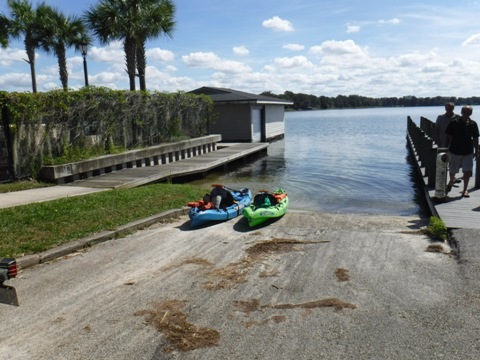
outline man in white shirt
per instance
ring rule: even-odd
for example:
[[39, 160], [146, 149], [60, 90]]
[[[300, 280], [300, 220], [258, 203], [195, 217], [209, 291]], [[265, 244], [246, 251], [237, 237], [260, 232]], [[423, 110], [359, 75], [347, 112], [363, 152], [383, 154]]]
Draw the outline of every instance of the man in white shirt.
[[448, 148], [449, 144], [447, 142], [447, 136], [445, 132], [448, 125], [451, 121], [459, 118], [460, 116], [454, 113], [455, 106], [452, 102], [448, 102], [450, 103], [445, 104], [445, 113], [438, 116], [435, 125], [435, 142], [439, 148]]

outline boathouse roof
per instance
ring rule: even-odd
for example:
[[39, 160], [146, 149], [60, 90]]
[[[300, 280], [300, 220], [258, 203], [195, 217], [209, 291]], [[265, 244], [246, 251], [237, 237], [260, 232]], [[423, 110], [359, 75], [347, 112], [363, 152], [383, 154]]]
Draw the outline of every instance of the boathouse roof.
[[202, 87], [197, 89], [189, 92], [195, 94], [202, 94], [210, 96], [215, 103], [230, 103], [234, 102], [241, 103], [269, 104], [280, 105], [293, 105], [293, 102], [282, 99], [261, 95], [254, 94], [231, 89], [227, 88], [207, 87]]

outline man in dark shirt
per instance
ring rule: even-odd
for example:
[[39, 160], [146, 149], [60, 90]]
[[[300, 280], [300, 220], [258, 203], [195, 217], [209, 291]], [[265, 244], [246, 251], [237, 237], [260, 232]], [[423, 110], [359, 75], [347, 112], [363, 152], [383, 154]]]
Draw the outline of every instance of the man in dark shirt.
[[461, 112], [461, 118], [450, 122], [445, 131], [447, 138], [447, 144], [449, 144], [450, 165], [449, 163], [450, 180], [446, 189], [447, 193], [450, 191], [455, 180], [455, 176], [459, 171], [461, 166], [463, 169], [463, 186], [462, 197], [469, 197], [467, 188], [469, 180], [472, 175], [474, 156], [476, 160], [479, 156], [479, 130], [476, 122], [470, 118], [473, 111], [472, 106], [463, 106]]

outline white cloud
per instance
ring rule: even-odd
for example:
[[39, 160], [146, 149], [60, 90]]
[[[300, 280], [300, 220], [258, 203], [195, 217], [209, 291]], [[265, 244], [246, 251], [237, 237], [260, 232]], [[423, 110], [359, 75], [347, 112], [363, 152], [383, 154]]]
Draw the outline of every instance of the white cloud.
[[364, 53], [360, 46], [356, 45], [353, 40], [337, 41], [333, 40], [329, 40], [324, 42], [320, 45], [312, 46], [309, 51], [313, 54], [338, 55], [353, 54], [357, 54]]
[[122, 43], [123, 42], [117, 41], [111, 43], [105, 47], [91, 47], [88, 52], [88, 57], [95, 61], [107, 63], [125, 63], [125, 54]]
[[[9, 66], [13, 64], [14, 63], [22, 61], [27, 58], [27, 56], [25, 50], [16, 49], [12, 48], [6, 48], [8, 49], [4, 49], [0, 50], [0, 65], [3, 66]], [[36, 58], [40, 57], [38, 56], [40, 55], [36, 54]]]
[[197, 67], [211, 69], [217, 71], [232, 73], [239, 73], [246, 72], [251, 70], [248, 66], [241, 62], [223, 59], [211, 52], [195, 52], [188, 55], [182, 56], [182, 61], [187, 65], [193, 67]]
[[282, 31], [289, 32], [294, 31], [293, 25], [292, 25], [290, 21], [281, 19], [280, 17], [276, 16], [273, 17], [273, 18], [263, 21], [262, 25], [266, 28], [270, 28], [276, 31]]
[[177, 67], [172, 65], [169, 65], [165, 67], [165, 71], [173, 73], [173, 72], [177, 72], [178, 70], [178, 68]]
[[310, 68], [314, 65], [304, 56], [296, 56], [294, 57], [286, 57], [278, 58], [274, 59], [274, 63], [276, 67], [285, 69], [294, 68], [303, 68], [307, 67]]
[[146, 71], [147, 87], [152, 90], [162, 91], [166, 91], [167, 88], [173, 91], [184, 89], [193, 89], [195, 86], [193, 80], [188, 77], [174, 77], [168, 72], [163, 72], [152, 66], [147, 66]]
[[362, 28], [358, 25], [347, 25], [347, 33], [355, 33], [360, 31], [361, 29]]
[[381, 25], [379, 26], [386, 25], [397, 25], [401, 23], [402, 22], [401, 20], [397, 18], [392, 18], [394, 19], [384, 20], [383, 19], [376, 21], [363, 21], [356, 23], [348, 23], [347, 26], [347, 33], [357, 33], [361, 31], [364, 27], [370, 26]]
[[11, 87], [12, 86], [19, 89], [26, 88], [30, 88], [30, 90], [32, 86], [32, 82], [30, 74], [26, 72], [22, 73], [16, 73], [10, 72], [12, 73], [7, 73], [1, 76], [0, 77], [0, 87], [4, 89], [7, 85]]
[[436, 58], [436, 54], [432, 52], [424, 53], [416, 52], [414, 53], [410, 53], [399, 56], [396, 60], [397, 65], [402, 67], [423, 66], [426, 62], [435, 60]]
[[379, 20], [378, 23], [381, 24], [389, 24], [396, 25], [401, 23], [401, 20], [397, 18], [392, 18], [394, 19], [384, 20]]
[[72, 56], [67, 59], [68, 65], [78, 66], [82, 64], [83, 63], [83, 59], [82, 56]]
[[427, 73], [442, 73], [446, 71], [446, 65], [440, 62], [434, 62], [426, 64], [422, 69], [422, 72]]
[[249, 54], [249, 50], [244, 46], [235, 46], [237, 47], [233, 47], [233, 52], [238, 55], [243, 56], [245, 56]]
[[117, 73], [104, 71], [95, 76], [93, 76], [95, 84], [96, 83], [105, 84], [112, 83], [116, 82], [116, 81], [128, 79], [127, 75], [120, 76], [120, 73]]
[[287, 45], [283, 45], [282, 48], [293, 51], [299, 51], [304, 50], [305, 46], [300, 44], [285, 44]]
[[173, 61], [175, 60], [175, 56], [173, 52], [168, 50], [166, 50], [159, 48], [154, 48], [152, 49], [146, 50], [146, 55], [147, 59], [153, 61], [168, 62]]
[[466, 39], [462, 44], [462, 46], [475, 45], [480, 43], [480, 34], [475, 34]]

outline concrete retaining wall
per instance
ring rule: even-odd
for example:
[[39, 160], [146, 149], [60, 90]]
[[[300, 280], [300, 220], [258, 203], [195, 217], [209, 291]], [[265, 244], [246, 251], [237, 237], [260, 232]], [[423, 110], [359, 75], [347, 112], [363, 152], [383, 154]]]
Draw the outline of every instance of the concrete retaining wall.
[[221, 135], [211, 135], [203, 137], [197, 138], [169, 144], [164, 144], [137, 150], [133, 150], [119, 154], [107, 155], [92, 159], [67, 164], [47, 166], [43, 167], [40, 171], [40, 178], [45, 181], [60, 184], [67, 183], [127, 168], [161, 165], [170, 163], [184, 159], [211, 152], [217, 150], [217, 143], [222, 140]]

